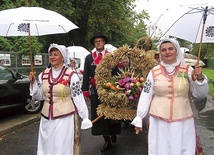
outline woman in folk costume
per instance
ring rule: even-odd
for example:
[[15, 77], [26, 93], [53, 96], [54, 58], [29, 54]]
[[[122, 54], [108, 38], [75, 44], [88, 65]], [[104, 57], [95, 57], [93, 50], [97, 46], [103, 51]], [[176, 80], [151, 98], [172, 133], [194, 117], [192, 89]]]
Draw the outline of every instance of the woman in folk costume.
[[[102, 58], [105, 54], [109, 53], [104, 47], [104, 45], [108, 42], [108, 38], [101, 33], [95, 33], [93, 37], [90, 39], [90, 43], [95, 46], [95, 50], [92, 51], [92, 53], [86, 56], [84, 67], [83, 82], [82, 89], [84, 96], [87, 102], [89, 99], [89, 92], [90, 90], [91, 112], [91, 120], [93, 120], [98, 117], [96, 110], [98, 106], [101, 102], [99, 99], [97, 92], [96, 85], [96, 79], [94, 78], [95, 74], [96, 67], [100, 62]], [[92, 135], [103, 135], [105, 142], [103, 148], [100, 150], [103, 152], [111, 148], [111, 142], [115, 143], [117, 139], [116, 135], [121, 133], [121, 126], [120, 122], [108, 119], [101, 118], [101, 119], [94, 123], [92, 129]]]
[[66, 67], [69, 62], [68, 52], [66, 47], [62, 45], [51, 44], [48, 50], [49, 56], [49, 60], [51, 64], [51, 68], [47, 68], [41, 73], [39, 75], [37, 80], [35, 80], [35, 72], [29, 74], [29, 79], [31, 83], [30, 89], [31, 95], [39, 99], [45, 99], [44, 104], [41, 113], [41, 117], [39, 131], [38, 142], [37, 155], [73, 155], [74, 151], [73, 149], [77, 142], [74, 143], [74, 136], [76, 127], [76, 123], [74, 120], [76, 114], [78, 114], [83, 120], [81, 124], [81, 129], [87, 129], [92, 127], [92, 123], [89, 119], [87, 106], [82, 93], [79, 79], [76, 73], [70, 69]]
[[70, 58], [70, 62], [69, 66], [71, 70], [76, 72], [79, 78], [81, 83], [80, 83], [82, 87], [83, 72], [84, 71], [79, 70], [81, 69], [77, 67], [77, 64], [75, 59], [74, 58]]
[[142, 120], [149, 112], [149, 121], [148, 144], [148, 155], [195, 155], [196, 151], [196, 132], [192, 108], [188, 94], [189, 90], [192, 91], [193, 95], [198, 98], [204, 98], [208, 93], [209, 88], [208, 87], [207, 78], [202, 73], [202, 69], [199, 65], [195, 65], [195, 69], [185, 64], [184, 58], [178, 43], [175, 39], [167, 39], [167, 38], [160, 41], [158, 49], [160, 56], [160, 64], [154, 67], [149, 73], [138, 103], [137, 114], [132, 123], [135, 127], [136, 132], [142, 131]]

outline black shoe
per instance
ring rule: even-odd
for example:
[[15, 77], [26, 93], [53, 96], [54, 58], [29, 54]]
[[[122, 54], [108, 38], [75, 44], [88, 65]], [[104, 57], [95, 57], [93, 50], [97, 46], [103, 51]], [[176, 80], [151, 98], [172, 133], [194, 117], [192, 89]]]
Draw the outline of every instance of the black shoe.
[[110, 142], [105, 142], [105, 143], [102, 149], [101, 148], [101, 152], [104, 152], [111, 148], [111, 142], [109, 141]]
[[116, 135], [112, 135], [111, 138], [112, 143], [116, 143], [117, 139], [117, 136]]
[[102, 150], [101, 148], [101, 152], [104, 152], [111, 148], [111, 144], [110, 137], [104, 137], [105, 141], [105, 145], [104, 143]]

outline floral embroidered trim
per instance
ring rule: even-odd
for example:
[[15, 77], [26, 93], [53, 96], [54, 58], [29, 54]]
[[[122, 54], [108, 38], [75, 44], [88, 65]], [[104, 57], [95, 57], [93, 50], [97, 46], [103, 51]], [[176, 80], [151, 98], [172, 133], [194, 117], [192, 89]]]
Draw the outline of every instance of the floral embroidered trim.
[[143, 90], [145, 93], [149, 93], [149, 92], [151, 88], [151, 81], [148, 79], [145, 83], [143, 89]]
[[72, 89], [72, 96], [75, 97], [78, 95], [80, 95], [82, 92], [80, 84], [80, 82], [78, 81], [74, 83], [73, 82], [71, 87]]

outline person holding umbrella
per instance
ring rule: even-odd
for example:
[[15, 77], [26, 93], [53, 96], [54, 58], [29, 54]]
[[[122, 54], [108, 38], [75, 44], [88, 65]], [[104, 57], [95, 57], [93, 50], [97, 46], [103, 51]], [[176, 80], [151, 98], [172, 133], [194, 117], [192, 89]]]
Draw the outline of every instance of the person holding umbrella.
[[136, 133], [142, 130], [142, 120], [149, 112], [148, 150], [148, 155], [173, 155], [177, 154], [182, 155], [196, 155], [196, 135], [195, 122], [194, 122], [192, 106], [189, 99], [189, 91], [191, 91], [194, 96], [198, 98], [205, 98], [209, 91], [208, 82], [206, 76], [202, 74], [202, 69], [197, 63], [194, 69], [190, 66], [186, 65], [184, 59], [183, 54], [177, 41], [174, 39], [165, 38], [159, 42], [158, 50], [160, 55], [160, 64], [151, 69], [149, 73], [138, 103], [137, 111], [137, 115], [130, 124], [135, 126]]
[[76, 72], [80, 80], [82, 86], [83, 72], [84, 71], [79, 70], [81, 69], [77, 67], [77, 64], [75, 59], [74, 58], [70, 58], [70, 62], [69, 66], [71, 69], [71, 70]]
[[[104, 47], [104, 45], [108, 42], [108, 38], [104, 35], [102, 33], [98, 32], [99, 33], [94, 33], [94, 36], [90, 39], [90, 43], [97, 49], [92, 51], [92, 53], [86, 56], [84, 67], [83, 81], [82, 90], [86, 101], [89, 101], [89, 90], [90, 88], [91, 114], [91, 119], [93, 120], [97, 118], [98, 116], [96, 110], [98, 106], [101, 102], [99, 99], [96, 88], [96, 83], [95, 74], [96, 66], [102, 61], [102, 57], [108, 53], [109, 53]], [[103, 135], [105, 142], [103, 147], [100, 152], [103, 152], [111, 148], [111, 142], [115, 143], [117, 139], [116, 135], [121, 133], [121, 125], [119, 121], [116, 121], [108, 119], [101, 118], [93, 124], [92, 131], [92, 135]]]
[[36, 96], [36, 99], [44, 99], [44, 104], [41, 113], [41, 117], [39, 131], [38, 142], [37, 155], [57, 154], [62, 155], [74, 155], [74, 147], [80, 143], [75, 141], [74, 141], [76, 133], [75, 134], [75, 129], [78, 129], [78, 125], [76, 121], [76, 114], [78, 114], [83, 120], [81, 124], [81, 129], [87, 129], [92, 127], [92, 123], [89, 119], [87, 106], [82, 93], [80, 85], [80, 81], [76, 73], [67, 67], [69, 60], [67, 49], [64, 45], [51, 44], [48, 50], [51, 67], [46, 69], [41, 73], [39, 74], [38, 79], [35, 79], [35, 73], [30, 72], [29, 79], [31, 84], [30, 89], [30, 94]]

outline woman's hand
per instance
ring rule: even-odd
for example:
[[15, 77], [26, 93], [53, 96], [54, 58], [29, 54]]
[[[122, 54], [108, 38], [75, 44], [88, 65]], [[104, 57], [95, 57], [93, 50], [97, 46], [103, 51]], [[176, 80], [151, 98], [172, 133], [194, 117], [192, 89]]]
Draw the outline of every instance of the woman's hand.
[[36, 77], [36, 72], [30, 72], [28, 78], [31, 84], [34, 84]]
[[135, 133], [138, 134], [140, 133], [138, 132], [142, 132], [142, 128], [140, 127], [135, 127]]
[[195, 80], [200, 79], [200, 80], [203, 79], [202, 70], [202, 68], [198, 65], [200, 64], [196, 64], [194, 70], [192, 72], [192, 80], [195, 81]]

